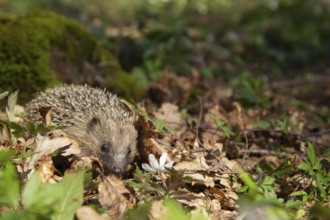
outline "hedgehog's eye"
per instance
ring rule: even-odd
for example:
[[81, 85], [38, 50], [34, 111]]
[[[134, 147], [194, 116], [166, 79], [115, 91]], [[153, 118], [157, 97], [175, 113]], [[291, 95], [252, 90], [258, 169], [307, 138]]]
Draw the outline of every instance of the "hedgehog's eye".
[[110, 145], [106, 143], [107, 144], [102, 144], [101, 147], [101, 151], [105, 153], [108, 153], [110, 149]]
[[126, 154], [126, 156], [130, 155], [131, 151], [131, 149], [129, 148]]

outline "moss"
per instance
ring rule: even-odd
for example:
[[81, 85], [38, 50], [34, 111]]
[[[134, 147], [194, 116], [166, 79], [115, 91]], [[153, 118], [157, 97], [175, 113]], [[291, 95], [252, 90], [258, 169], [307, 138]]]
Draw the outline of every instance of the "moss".
[[[122, 70], [114, 57], [104, 49], [100, 47], [97, 41], [93, 36], [86, 32], [82, 26], [76, 21], [54, 13], [42, 11], [36, 11], [20, 17], [16, 17], [6, 14], [0, 15], [0, 93], [7, 90], [12, 91], [20, 88], [20, 100], [22, 104], [30, 99], [39, 91], [52, 86], [60, 82], [81, 84], [88, 83], [92, 85], [105, 87], [110, 86], [112, 90], [127, 98], [131, 98], [135, 99], [140, 96], [142, 90], [129, 75]], [[114, 82], [117, 80], [124, 80], [121, 82]]]

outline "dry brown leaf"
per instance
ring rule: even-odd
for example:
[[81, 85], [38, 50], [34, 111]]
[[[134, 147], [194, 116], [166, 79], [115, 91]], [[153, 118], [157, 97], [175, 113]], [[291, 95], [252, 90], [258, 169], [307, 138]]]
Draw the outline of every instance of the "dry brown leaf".
[[6, 126], [2, 126], [0, 137], [0, 145], [6, 145], [6, 144], [10, 143], [10, 133], [7, 127]]
[[184, 119], [183, 119], [181, 114], [180, 114], [178, 106], [175, 105], [170, 103], [163, 103], [159, 109], [155, 112], [154, 113], [155, 119], [157, 119], [164, 120], [166, 124], [166, 128], [169, 128], [177, 130], [182, 128], [184, 124]]
[[220, 201], [217, 199], [211, 199], [208, 197], [203, 193], [197, 193], [199, 194], [194, 194], [195, 198], [196, 199], [188, 199], [190, 200], [180, 199], [178, 200], [179, 202], [184, 204], [192, 208], [204, 208], [212, 213], [213, 212], [222, 210]]
[[[222, 208], [223, 209], [230, 210], [234, 210], [235, 208], [235, 203], [238, 198], [237, 194], [231, 191], [228, 191], [223, 189], [212, 187], [207, 192], [220, 201]], [[237, 198], [235, 199], [231, 198], [233, 197]], [[230, 197], [229, 195], [230, 193]]]
[[116, 176], [110, 175], [103, 179], [99, 186], [98, 190], [99, 192], [99, 201], [102, 206], [107, 212], [109, 216], [113, 219], [123, 219], [125, 214], [127, 210], [135, 204], [135, 200], [131, 195], [129, 191], [125, 186], [122, 180], [118, 179]]
[[232, 104], [234, 109], [229, 113], [229, 115], [232, 121], [232, 126], [239, 127], [241, 129], [245, 129], [246, 127], [247, 122], [245, 117], [243, 113], [243, 107], [237, 102], [233, 102], [233, 104]]
[[51, 155], [42, 155], [40, 159], [39, 159], [37, 164], [38, 168], [38, 172], [41, 180], [43, 183], [50, 182], [56, 182], [52, 180], [52, 178], [54, 175], [55, 168], [52, 160]]
[[149, 98], [154, 102], [158, 104], [168, 101], [171, 101], [172, 95], [171, 91], [167, 88], [160, 84], [156, 82], [150, 82], [148, 86], [148, 88], [147, 93]]
[[178, 76], [171, 73], [167, 73], [162, 75], [158, 81], [156, 82], [149, 83], [149, 87], [147, 91], [148, 97], [155, 103], [160, 104], [166, 102], [176, 103], [180, 106], [182, 106], [186, 103], [189, 96], [194, 85], [199, 82], [199, 75], [196, 71], [191, 74], [189, 78], [185, 76]]
[[[196, 157], [194, 160], [188, 161], [182, 161], [178, 163], [174, 166], [174, 169], [178, 170], [193, 171], [194, 173], [185, 174], [185, 176], [189, 176], [197, 180], [198, 180], [202, 181], [205, 186], [212, 187], [215, 185], [214, 178], [206, 175], [205, 174], [210, 168], [207, 164], [205, 159], [203, 155], [203, 153], [195, 153]], [[199, 171], [205, 171], [203, 174], [201, 173], [196, 172]]]
[[215, 122], [214, 121], [213, 117], [211, 117], [211, 115], [218, 119], [220, 119], [227, 123], [229, 123], [228, 119], [228, 115], [226, 111], [217, 104], [209, 108], [204, 118], [204, 122], [212, 126], [213, 127], [217, 127]]
[[[149, 152], [148, 154], [147, 150], [149, 145], [148, 141], [157, 133], [155, 130], [155, 126], [150, 121], [146, 120], [144, 116], [141, 114], [140, 114], [136, 123], [136, 126], [138, 131], [137, 148], [140, 155], [144, 160], [147, 160]], [[143, 111], [143, 110], [144, 109], [140, 110]]]
[[[224, 165], [223, 168], [225, 172], [230, 172], [235, 173], [239, 170], [237, 169], [241, 166], [234, 160], [229, 160], [228, 158], [224, 157], [220, 160], [221, 165]], [[220, 184], [226, 187], [228, 189], [237, 188], [241, 185], [239, 183], [235, 183], [233, 186], [230, 180], [230, 176], [232, 176], [232, 174], [224, 173], [226, 174], [221, 174], [221, 172], [220, 171], [220, 175], [216, 175], [215, 178], [216, 180], [220, 180]], [[235, 199], [237, 199], [238, 198], [236, 193], [234, 194], [232, 198]]]
[[[64, 137], [54, 138], [51, 139], [48, 135], [44, 136], [37, 134], [37, 136], [35, 140], [35, 154], [27, 159], [25, 164], [24, 166], [26, 171], [30, 170], [34, 170], [34, 168], [42, 156], [47, 155], [49, 155], [56, 151], [56, 150], [61, 149], [61, 155], [66, 156], [68, 156], [74, 154], [78, 154], [80, 153], [80, 149], [74, 141], [70, 139]], [[32, 175], [33, 171], [29, 173], [29, 176]]]
[[[71, 169], [76, 170], [80, 167], [86, 170], [96, 170], [100, 172], [100, 173], [104, 173], [104, 169], [102, 164], [98, 158], [92, 155], [89, 156], [81, 157], [71, 165]], [[96, 169], [93, 169], [94, 168]]]
[[239, 213], [236, 211], [227, 210], [223, 210], [220, 212], [213, 212], [211, 215], [212, 220], [235, 220], [239, 219], [238, 216], [239, 218]]
[[103, 216], [102, 216], [98, 213], [92, 208], [88, 206], [83, 206], [79, 208], [78, 208], [76, 212], [76, 216], [78, 220], [109, 220], [111, 219]]
[[49, 106], [47, 107], [41, 107], [39, 110], [39, 112], [42, 118], [43, 123], [48, 126], [51, 125], [52, 120], [51, 117], [51, 112], [52, 108]]
[[202, 135], [203, 147], [209, 149], [214, 148], [218, 148], [220, 147], [222, 152], [223, 143], [219, 143], [220, 138], [223, 137], [223, 133], [219, 130], [208, 130], [202, 133]]
[[144, 142], [145, 151], [147, 155], [152, 154], [156, 155], [160, 155], [165, 152], [166, 152], [166, 149], [161, 145], [153, 138], [148, 138], [150, 139], [145, 139]]
[[122, 104], [122, 105], [125, 109], [127, 112], [134, 113], [134, 106], [126, 100], [122, 99], [119, 99], [119, 100]]

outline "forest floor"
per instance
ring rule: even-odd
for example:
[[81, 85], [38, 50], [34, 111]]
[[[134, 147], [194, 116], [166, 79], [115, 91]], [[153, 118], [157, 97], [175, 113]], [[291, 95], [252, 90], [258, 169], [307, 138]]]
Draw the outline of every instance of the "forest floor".
[[[186, 76], [179, 76], [169, 73], [163, 74], [160, 79], [149, 84], [144, 100], [134, 106], [137, 116], [137, 127], [139, 131], [138, 144], [139, 153], [134, 163], [122, 179], [102, 174], [102, 164], [94, 157], [79, 158], [75, 157], [79, 148], [75, 141], [57, 134], [56, 130], [46, 134], [24, 136], [19, 118], [11, 118], [13, 123], [1, 121], [4, 126], [0, 140], [1, 149], [14, 149], [15, 166], [19, 176], [17, 182], [25, 186], [23, 192], [31, 190], [42, 198], [47, 191], [34, 192], [31, 188], [31, 170], [38, 173], [43, 183], [63, 183], [67, 176], [68, 182], [81, 178], [69, 176], [83, 166], [86, 170], [84, 187], [76, 185], [72, 186], [84, 190], [84, 195], [77, 205], [77, 219], [106, 219], [90, 208], [94, 206], [100, 213], [105, 212], [112, 218], [144, 219], [148, 217], [152, 219], [189, 219], [191, 215], [197, 219], [261, 219], [265, 218], [282, 219], [306, 218], [315, 215], [320, 219], [327, 217], [329, 210], [323, 207], [329, 206], [330, 135], [329, 118], [330, 77], [328, 72], [304, 78], [270, 81], [249, 75], [244, 75], [229, 83], [219, 80], [206, 79], [196, 71]], [[21, 210], [32, 211], [34, 206], [47, 206], [40, 200], [30, 202], [30, 207], [24, 203], [24, 192]], [[34, 134], [46, 128], [45, 126], [31, 126], [29, 133]], [[52, 116], [45, 113], [45, 121], [49, 124]], [[169, 170], [164, 168], [165, 161], [174, 163], [169, 165]], [[163, 156], [158, 166], [151, 154], [157, 159]], [[2, 205], [1, 209], [7, 211], [10, 205]], [[59, 187], [70, 187], [66, 184]]]

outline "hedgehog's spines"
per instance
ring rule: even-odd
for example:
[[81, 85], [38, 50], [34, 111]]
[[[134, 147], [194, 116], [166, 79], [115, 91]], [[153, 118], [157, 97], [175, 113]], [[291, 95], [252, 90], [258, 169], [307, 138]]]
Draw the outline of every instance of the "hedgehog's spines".
[[[87, 116], [86, 114], [78, 115], [71, 115], [79, 112], [84, 112], [88, 110], [90, 114], [96, 114], [100, 111], [104, 112], [109, 117], [116, 121], [120, 121], [124, 123], [132, 123], [134, 119], [134, 113], [126, 111], [119, 99], [113, 94], [108, 92], [104, 89], [93, 88], [86, 85], [83, 86], [79, 85], [65, 85], [52, 89], [48, 89], [40, 93], [38, 97], [30, 102], [27, 107], [28, 112], [34, 122], [35, 121], [40, 120], [38, 109], [43, 106], [51, 106], [53, 110], [52, 114], [54, 123], [59, 123], [72, 125], [74, 118]], [[70, 122], [66, 121], [69, 117]]]
[[[29, 119], [35, 122], [41, 121], [41, 117], [38, 110], [42, 107], [51, 107], [52, 111], [52, 120], [53, 124], [67, 127], [64, 130], [69, 136], [77, 141], [81, 147], [82, 155], [93, 155], [99, 158], [104, 167], [115, 172], [119, 170], [124, 170], [128, 163], [133, 160], [136, 150], [136, 144], [137, 132], [134, 126], [134, 112], [128, 111], [126, 106], [114, 95], [104, 89], [98, 89], [90, 87], [86, 85], [82, 86], [72, 85], [65, 85], [52, 89], [48, 89], [40, 94], [27, 105], [28, 120]], [[103, 152], [101, 148], [105, 143], [111, 147], [109, 152]]]

